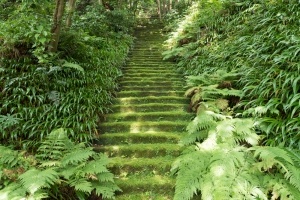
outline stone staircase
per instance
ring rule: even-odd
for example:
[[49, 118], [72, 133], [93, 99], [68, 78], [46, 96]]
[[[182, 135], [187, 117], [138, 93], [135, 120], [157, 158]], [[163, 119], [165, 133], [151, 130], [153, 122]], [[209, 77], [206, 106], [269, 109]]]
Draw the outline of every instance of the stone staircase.
[[117, 194], [116, 200], [164, 200], [173, 199], [175, 183], [175, 178], [170, 175], [170, 167], [175, 158], [181, 154], [181, 148], [178, 142], [192, 116], [187, 111], [188, 100], [184, 96], [184, 82], [182, 76], [176, 72], [172, 67], [172, 63], [162, 61], [161, 50], [162, 52], [162, 44], [165, 38], [161, 31], [159, 24], [146, 24], [148, 25], [137, 28], [136, 33], [137, 40], [134, 48], [131, 52], [127, 66], [123, 70], [124, 75], [120, 81], [121, 89], [117, 96], [115, 103], [111, 108], [112, 112], [107, 115], [105, 122], [102, 123], [99, 128], [101, 134], [98, 145], [94, 148], [98, 151], [105, 152], [110, 157], [112, 161], [109, 167], [116, 176], [116, 182], [123, 192]]

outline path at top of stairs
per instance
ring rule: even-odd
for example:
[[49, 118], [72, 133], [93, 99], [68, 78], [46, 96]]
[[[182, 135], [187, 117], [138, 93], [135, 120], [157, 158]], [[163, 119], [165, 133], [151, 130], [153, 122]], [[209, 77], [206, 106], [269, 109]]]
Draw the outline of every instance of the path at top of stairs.
[[135, 35], [137, 39], [134, 47], [129, 56], [129, 60], [127, 65], [123, 71], [123, 76], [120, 82], [121, 90], [118, 94], [114, 104], [111, 108], [112, 112], [106, 115], [106, 120], [99, 126], [100, 134], [99, 143], [95, 148], [97, 151], [104, 152], [110, 157], [112, 161], [109, 167], [116, 176], [116, 182], [123, 192], [117, 194], [116, 200], [164, 200], [173, 199], [175, 184], [175, 177], [170, 176], [170, 167], [175, 158], [180, 155], [181, 148], [178, 144], [179, 139], [184, 132], [187, 124], [190, 120], [191, 116], [187, 111], [188, 100], [184, 96], [184, 82], [182, 76], [175, 71], [170, 62], [163, 61], [161, 56], [162, 44], [165, 38], [161, 30], [161, 25], [155, 24], [146, 24], [148, 25], [137, 28]]

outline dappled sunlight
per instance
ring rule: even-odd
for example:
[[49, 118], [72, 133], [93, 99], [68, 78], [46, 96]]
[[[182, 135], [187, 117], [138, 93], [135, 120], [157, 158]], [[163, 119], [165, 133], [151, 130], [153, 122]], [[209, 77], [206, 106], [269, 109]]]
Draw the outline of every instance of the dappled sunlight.
[[220, 166], [216, 166], [211, 169], [212, 172], [214, 176], [218, 177], [222, 176], [225, 172], [224, 166], [218, 165]]
[[216, 142], [217, 138], [216, 133], [212, 133], [210, 134], [209, 135], [209, 136], [205, 141], [200, 144], [197, 145], [200, 149], [205, 151], [209, 151], [213, 150], [217, 148], [217, 140]]
[[114, 147], [113, 145], [112, 149], [115, 151], [119, 151], [120, 149], [120, 147], [115, 145]]
[[154, 180], [157, 182], [161, 184], [165, 184], [167, 182], [165, 178], [160, 175], [154, 175]]
[[123, 105], [127, 105], [131, 103], [132, 99], [127, 97], [123, 97], [125, 98], [118, 98], [118, 99], [122, 104]]
[[135, 113], [134, 109], [133, 109], [129, 107], [121, 107], [120, 110], [121, 113], [127, 113], [128, 114]]
[[137, 133], [141, 132], [141, 126], [140, 122], [133, 122], [130, 126], [130, 133]]
[[198, 3], [194, 3], [192, 7], [190, 9], [190, 14], [186, 15], [184, 19], [178, 24], [178, 28], [173, 32], [170, 34], [172, 35], [166, 42], [164, 46], [168, 48], [169, 49], [174, 48], [172, 47], [176, 46], [179, 37], [180, 38], [183, 34], [184, 36], [184, 32], [186, 29], [186, 27], [190, 26], [196, 20], [199, 13], [198, 8]]
[[147, 131], [144, 132], [146, 133], [150, 133], [154, 134], [158, 132], [153, 128], [150, 127]]

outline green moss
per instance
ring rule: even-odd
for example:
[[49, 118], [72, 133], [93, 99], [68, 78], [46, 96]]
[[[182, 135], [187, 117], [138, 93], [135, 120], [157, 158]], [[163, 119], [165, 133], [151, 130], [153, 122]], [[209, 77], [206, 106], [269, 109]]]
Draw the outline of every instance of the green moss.
[[111, 157], [126, 157], [131, 158], [146, 157], [151, 158], [156, 156], [160, 156], [160, 157], [168, 155], [173, 156], [179, 156], [181, 152], [182, 148], [181, 146], [174, 144], [163, 143], [149, 144], [143, 144], [142, 143], [138, 144], [116, 145], [108, 145], [97, 147], [94, 149], [97, 151], [104, 152], [110, 156]]
[[156, 133], [122, 133], [104, 134], [99, 137], [99, 143], [97, 144], [104, 144], [102, 145], [109, 144], [113, 145], [116, 144], [126, 144], [143, 143], [147, 144], [148, 143], [172, 143], [177, 144], [180, 138], [182, 133], [158, 132]]

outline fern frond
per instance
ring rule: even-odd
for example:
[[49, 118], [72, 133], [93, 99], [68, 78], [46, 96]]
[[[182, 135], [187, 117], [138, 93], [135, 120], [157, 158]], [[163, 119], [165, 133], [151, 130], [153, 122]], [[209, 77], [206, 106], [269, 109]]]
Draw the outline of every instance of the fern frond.
[[185, 92], [184, 96], [188, 97], [192, 97], [195, 93], [198, 93], [199, 89], [199, 87], [194, 87], [190, 88]]
[[108, 170], [104, 164], [103, 164], [101, 160], [93, 160], [95, 161], [91, 161], [84, 166], [83, 171], [85, 174], [89, 175], [94, 174], [98, 174], [106, 172], [108, 172]]
[[49, 160], [47, 159], [55, 160], [59, 160], [66, 151], [68, 149], [72, 148], [73, 146], [72, 142], [69, 139], [66, 132], [64, 128], [61, 128], [54, 130], [46, 137], [45, 141], [43, 141], [41, 145], [38, 149], [38, 153], [37, 157], [44, 160]]
[[95, 189], [96, 194], [99, 196], [101, 195], [104, 199], [115, 199], [114, 196], [116, 191], [122, 191], [117, 185], [111, 182], [107, 182], [103, 183], [93, 183], [93, 186]]
[[20, 174], [19, 178], [24, 188], [26, 188], [26, 190], [32, 194], [33, 194], [42, 188], [48, 188], [52, 185], [58, 181], [58, 173], [52, 169], [50, 169], [52, 168], [41, 171], [37, 169], [32, 169], [27, 171], [21, 175]]
[[20, 160], [18, 159], [18, 155], [19, 153], [18, 152], [13, 150], [9, 148], [4, 146], [0, 146], [0, 153], [1, 151], [0, 158], [0, 166], [4, 164], [6, 164], [11, 167], [13, 167], [17, 165]]
[[91, 149], [93, 148], [77, 148], [79, 147], [75, 148], [72, 151], [65, 154], [63, 156], [61, 160], [62, 164], [65, 166], [69, 164], [77, 164], [81, 162], [85, 162], [86, 161], [96, 153]]
[[268, 146], [260, 147], [256, 146], [249, 149], [250, 150], [254, 150], [254, 157], [258, 157], [261, 161], [262, 162], [257, 163], [257, 167], [262, 169], [266, 171], [267, 170], [271, 168], [275, 165], [278, 164], [282, 167], [283, 167], [286, 172], [287, 170], [284, 164], [284, 163], [293, 164], [293, 161], [288, 153], [288, 152], [281, 148], [277, 147], [272, 147]]
[[76, 190], [90, 194], [93, 189], [92, 184], [92, 183], [88, 181], [84, 178], [78, 179], [77, 178], [75, 179], [70, 181], [70, 186], [74, 187], [75, 189]]
[[74, 69], [84, 74], [84, 69], [79, 65], [75, 63], [66, 62], [61, 66]]
[[224, 110], [228, 108], [229, 106], [229, 101], [226, 99], [217, 99], [215, 102], [216, 107], [220, 110]]
[[60, 93], [57, 91], [50, 91], [48, 94], [48, 98], [55, 104], [59, 104], [60, 100]]

